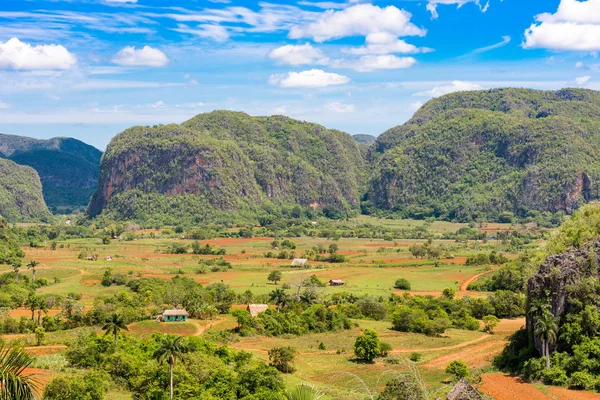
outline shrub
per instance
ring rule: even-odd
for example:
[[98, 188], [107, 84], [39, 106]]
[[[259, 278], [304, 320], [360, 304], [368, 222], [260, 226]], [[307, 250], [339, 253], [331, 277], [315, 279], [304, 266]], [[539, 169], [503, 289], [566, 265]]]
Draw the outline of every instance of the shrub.
[[409, 359], [414, 362], [419, 362], [422, 358], [422, 354], [420, 353], [414, 352], [416, 353], [411, 353]]
[[595, 381], [594, 377], [590, 373], [586, 371], [577, 371], [572, 374], [569, 380], [569, 388], [573, 389], [582, 390], [587, 390], [593, 388]]
[[381, 355], [381, 350], [380, 343], [377, 332], [373, 330], [369, 329], [365, 329], [364, 333], [357, 337], [354, 346], [354, 351], [355, 355], [358, 359], [363, 360], [368, 362], [372, 362], [375, 358]]
[[320, 350], [325, 350], [327, 349], [325, 344], [322, 342], [320, 342], [318, 348]]
[[394, 288], [401, 290], [411, 290], [411, 286], [410, 282], [406, 279], [402, 278], [395, 280]]
[[551, 385], [562, 386], [566, 385], [569, 381], [565, 371], [557, 366], [550, 367], [552, 368], [544, 369], [541, 373], [541, 379], [544, 384]]
[[470, 374], [468, 366], [465, 362], [459, 360], [455, 360], [448, 365], [445, 370], [446, 373], [453, 376], [456, 380], [468, 377]]
[[290, 346], [285, 347], [272, 348], [268, 353], [270, 362], [270, 365], [274, 367], [281, 372], [286, 373], [293, 373], [296, 369], [294, 365], [294, 361], [298, 353], [296, 349]]

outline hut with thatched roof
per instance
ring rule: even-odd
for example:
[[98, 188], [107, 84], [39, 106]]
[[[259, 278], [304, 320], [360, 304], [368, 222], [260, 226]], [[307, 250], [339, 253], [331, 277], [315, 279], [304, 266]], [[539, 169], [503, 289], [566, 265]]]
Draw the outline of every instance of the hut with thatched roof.
[[252, 304], [248, 305], [247, 310], [254, 318], [258, 316], [259, 314], [264, 312], [268, 309], [268, 305], [264, 304]]
[[457, 383], [450, 391], [446, 396], [446, 400], [482, 400], [483, 398], [481, 394], [467, 381], [463, 378], [457, 382]]

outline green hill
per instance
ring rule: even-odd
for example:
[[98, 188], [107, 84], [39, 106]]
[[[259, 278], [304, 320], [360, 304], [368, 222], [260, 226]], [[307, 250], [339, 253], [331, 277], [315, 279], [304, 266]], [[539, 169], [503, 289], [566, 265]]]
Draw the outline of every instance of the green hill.
[[100, 161], [102, 154], [99, 150], [78, 140], [70, 138], [54, 138], [46, 140], [35, 139], [26, 137], [0, 134], [0, 152], [3, 157], [14, 161], [19, 164], [31, 166], [38, 172], [42, 183], [44, 198], [49, 207], [79, 207], [87, 205], [97, 185]]
[[148, 220], [172, 220], [194, 216], [201, 219], [235, 210], [237, 215], [260, 212], [271, 214], [284, 208], [291, 209], [298, 206], [305, 211], [310, 207], [332, 215], [358, 209], [364, 164], [358, 145], [349, 134], [281, 116], [265, 117], [252, 117], [240, 112], [218, 111], [199, 115], [180, 125], [167, 125], [131, 128], [113, 138], [102, 160], [98, 189], [92, 199], [88, 211], [92, 217], [104, 211], [115, 217]]
[[12, 161], [4, 159], [0, 159], [0, 215], [11, 222], [37, 220], [47, 220], [51, 218], [51, 215], [47, 208], [42, 195], [42, 187], [39, 176], [33, 168], [19, 165]]
[[357, 135], [353, 135], [354, 140], [359, 143], [368, 146], [372, 145], [377, 139], [377, 137], [371, 135], [363, 134], [355, 134]]
[[387, 131], [379, 137], [370, 153], [371, 172], [368, 182], [368, 201], [375, 207], [394, 211], [402, 215], [419, 218], [431, 216], [463, 220], [480, 218], [498, 219], [504, 211], [523, 216], [532, 211], [547, 212], [571, 212], [583, 203], [599, 197], [600, 159], [600, 92], [580, 89], [566, 89], [558, 91], [540, 91], [520, 89], [497, 89], [486, 91], [455, 93], [432, 100], [424, 106], [405, 124]]

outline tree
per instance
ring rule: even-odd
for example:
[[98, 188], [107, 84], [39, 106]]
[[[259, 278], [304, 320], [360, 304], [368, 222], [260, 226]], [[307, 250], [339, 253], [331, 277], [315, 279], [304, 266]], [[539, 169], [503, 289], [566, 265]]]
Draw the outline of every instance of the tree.
[[127, 331], [128, 329], [124, 319], [120, 314], [114, 313], [112, 316], [105, 324], [102, 328], [105, 332], [105, 334], [114, 334], [114, 344], [116, 348], [118, 345], [118, 335], [121, 330]]
[[458, 360], [454, 360], [446, 367], [445, 372], [450, 375], [453, 375], [456, 380], [468, 377], [470, 374], [469, 369], [466, 363], [462, 361]]
[[315, 387], [309, 384], [301, 383], [294, 388], [287, 391], [284, 395], [280, 396], [280, 400], [318, 400], [326, 396]]
[[15, 281], [17, 281], [18, 283], [19, 277], [19, 271], [22, 265], [20, 259], [15, 259], [13, 260], [12, 260], [11, 264], [15, 274]]
[[270, 365], [274, 367], [281, 372], [286, 373], [293, 373], [296, 369], [294, 365], [294, 361], [298, 353], [294, 347], [288, 346], [286, 347], [278, 347], [270, 349], [268, 353], [270, 362]]
[[339, 249], [339, 246], [335, 243], [331, 243], [329, 247], [329, 253], [332, 254], [336, 253]]
[[268, 277], [268, 280], [272, 282], [276, 285], [282, 278], [282, 272], [277, 270], [272, 270]]
[[39, 264], [39, 262], [32, 260], [31, 260], [27, 266], [27, 269], [31, 269], [32, 271], [32, 282], [35, 288], [36, 276], [36, 268]]
[[400, 278], [396, 280], [394, 286], [395, 289], [404, 290], [409, 290], [411, 289], [411, 285], [409, 281], [408, 280], [403, 278]]
[[371, 362], [377, 357], [381, 354], [380, 343], [377, 332], [373, 330], [369, 329], [365, 329], [364, 333], [357, 337], [354, 346], [354, 352], [357, 358], [369, 362]]
[[278, 311], [289, 301], [289, 297], [285, 292], [283, 289], [278, 289], [273, 290], [269, 295], [269, 298], [271, 302], [275, 303], [277, 307]]
[[162, 364], [165, 362], [169, 365], [170, 371], [170, 399], [173, 400], [173, 369], [177, 360], [183, 359], [184, 355], [188, 350], [187, 346], [183, 342], [181, 336], [171, 335], [165, 335], [161, 340], [160, 347], [154, 352], [153, 356], [158, 362]]
[[39, 326], [34, 331], [36, 339], [36, 344], [37, 346], [41, 346], [43, 343], [45, 336], [45, 331], [43, 327]]
[[25, 306], [28, 307], [31, 312], [31, 320], [33, 321], [35, 316], [35, 312], [40, 304], [41, 300], [41, 297], [36, 295], [34, 291], [31, 291], [28, 296], [24, 303]]
[[445, 298], [449, 300], [453, 300], [456, 294], [456, 290], [452, 288], [447, 288], [443, 290], [442, 296]]
[[545, 356], [546, 360], [546, 369], [550, 369], [550, 345], [556, 341], [557, 337], [558, 327], [557, 320], [551, 312], [546, 310], [539, 315], [535, 321], [534, 330], [534, 335], [540, 339], [542, 344], [542, 356]]
[[24, 400], [35, 400], [38, 389], [39, 383], [32, 375], [25, 374], [25, 370], [33, 363], [34, 358], [23, 349], [5, 347], [4, 344], [0, 344], [0, 399], [5, 400], [15, 399]]
[[492, 315], [485, 315], [482, 320], [484, 324], [484, 328], [483, 331], [488, 333], [493, 334], [493, 329], [498, 325], [499, 321], [499, 320], [496, 316]]

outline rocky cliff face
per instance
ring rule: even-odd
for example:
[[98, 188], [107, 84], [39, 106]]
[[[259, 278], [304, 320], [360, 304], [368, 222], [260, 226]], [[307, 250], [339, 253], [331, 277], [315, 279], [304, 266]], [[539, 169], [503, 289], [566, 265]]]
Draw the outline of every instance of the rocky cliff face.
[[[572, 304], [578, 297], [576, 286], [586, 279], [594, 277], [600, 278], [600, 271], [598, 267], [600, 263], [600, 238], [586, 244], [580, 249], [574, 249], [548, 257], [534, 276], [529, 279], [527, 286], [529, 304], [537, 300], [548, 301], [551, 306], [551, 311], [555, 317], [562, 317], [571, 311]], [[527, 321], [527, 327], [531, 333], [535, 324], [535, 318], [528, 314]], [[541, 351], [541, 344], [536, 339], [536, 347]]]
[[410, 121], [381, 135], [370, 152], [371, 172], [368, 195], [374, 206], [398, 211], [413, 217], [437, 216], [460, 219], [483, 218], [494, 219], [505, 210], [524, 216], [531, 210], [555, 212], [560, 211], [571, 212], [585, 202], [598, 198], [600, 173], [600, 93], [595, 91], [570, 89], [555, 92], [518, 89], [499, 89], [487, 91], [455, 93], [432, 100], [420, 109]]
[[[118, 201], [118, 195], [135, 190], [148, 194], [157, 194], [171, 198], [183, 195], [191, 195], [204, 198], [214, 207], [220, 210], [233, 210], [263, 206], [267, 204], [313, 206], [320, 208], [358, 208], [364, 163], [358, 144], [347, 134], [283, 117], [250, 117], [246, 113], [222, 112], [202, 114], [183, 124], [148, 127], [136, 127], [125, 131], [112, 140], [102, 161], [99, 185], [87, 211], [92, 217], [111, 207], [111, 201]], [[113, 203], [114, 208], [121, 206]]]
[[38, 175], [35, 170], [29, 167], [19, 165], [9, 160], [0, 159], [0, 215], [11, 222], [39, 220], [45, 221], [52, 218], [47, 208], [42, 195], [42, 186]]

